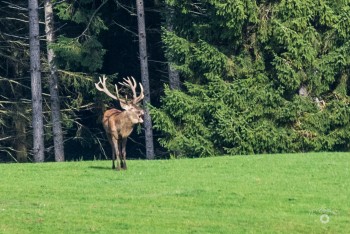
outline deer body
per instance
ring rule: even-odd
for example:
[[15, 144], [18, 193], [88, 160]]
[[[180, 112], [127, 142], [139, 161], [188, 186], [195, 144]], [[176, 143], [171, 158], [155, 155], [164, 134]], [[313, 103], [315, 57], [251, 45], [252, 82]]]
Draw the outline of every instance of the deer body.
[[[141, 93], [137, 98], [135, 89], [136, 87], [136, 83], [134, 79], [130, 80], [130, 78], [124, 80], [125, 82], [121, 83], [122, 85], [132, 89], [133, 93], [133, 98], [132, 102], [128, 102], [127, 99], [123, 99], [119, 98], [117, 86], [116, 87], [117, 96], [115, 96], [109, 92], [106, 86], [105, 82], [107, 78], [103, 76], [103, 81], [100, 77], [100, 82], [95, 84], [97, 89], [105, 93], [112, 98], [120, 101], [120, 105], [125, 110], [111, 109], [105, 111], [103, 116], [102, 123], [104, 128], [107, 135], [108, 140], [112, 147], [112, 168], [118, 170], [123, 169], [127, 169], [126, 162], [126, 145], [127, 139], [133, 130], [134, 126], [139, 123], [143, 123], [144, 110], [140, 108], [137, 104], [143, 99], [143, 88], [140, 83]], [[115, 167], [115, 160], [117, 160], [117, 167]]]

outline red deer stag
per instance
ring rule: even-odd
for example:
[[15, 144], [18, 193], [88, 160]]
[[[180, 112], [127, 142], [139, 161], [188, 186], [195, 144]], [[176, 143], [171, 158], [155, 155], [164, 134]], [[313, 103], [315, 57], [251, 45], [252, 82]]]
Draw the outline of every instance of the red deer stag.
[[120, 98], [117, 85], [115, 85], [116, 92], [116, 96], [114, 95], [107, 89], [106, 84], [107, 76], [103, 76], [99, 78], [99, 82], [94, 84], [99, 91], [103, 92], [113, 99], [118, 100], [123, 111], [116, 109], [110, 109], [104, 112], [102, 123], [107, 135], [109, 141], [112, 147], [112, 168], [115, 169], [115, 160], [117, 160], [117, 165], [116, 169], [118, 170], [122, 169], [127, 170], [126, 159], [126, 145], [127, 139], [133, 130], [134, 125], [139, 123], [143, 123], [144, 110], [138, 106], [139, 102], [144, 98], [143, 87], [141, 83], [139, 83], [141, 91], [139, 96], [137, 96], [136, 91], [137, 83], [133, 77], [124, 78], [124, 82], [119, 82], [119, 84], [127, 88], [131, 89], [133, 96], [132, 100], [128, 100], [126, 95], [124, 99]]

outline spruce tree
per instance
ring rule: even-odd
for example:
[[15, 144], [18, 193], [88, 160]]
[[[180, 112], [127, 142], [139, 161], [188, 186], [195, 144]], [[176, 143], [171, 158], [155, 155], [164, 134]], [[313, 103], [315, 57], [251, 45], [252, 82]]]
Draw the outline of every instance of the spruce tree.
[[159, 142], [173, 154], [188, 156], [204, 156], [222, 154], [244, 154], [334, 150], [348, 150], [350, 139], [347, 133], [350, 128], [348, 75], [350, 62], [347, 55], [349, 51], [349, 5], [343, 1], [259, 1], [237, 0], [220, 1], [216, 0], [196, 1], [167, 0], [167, 4], [174, 9], [173, 31], [164, 30], [163, 35], [167, 58], [182, 74], [185, 80], [185, 89], [181, 91], [166, 88], [161, 107], [152, 110], [155, 127], [164, 133]]

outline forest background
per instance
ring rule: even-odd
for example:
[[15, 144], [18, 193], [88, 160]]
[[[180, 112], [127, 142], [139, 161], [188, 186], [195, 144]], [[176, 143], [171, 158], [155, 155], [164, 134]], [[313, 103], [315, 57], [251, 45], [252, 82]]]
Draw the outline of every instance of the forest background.
[[[151, 97], [151, 114], [154, 126], [155, 154], [157, 158], [178, 157], [196, 157], [229, 154], [245, 154], [326, 151], [348, 151], [350, 147], [349, 71], [350, 65], [350, 0], [292, 0], [288, 1], [212, 0], [185, 1], [181, 0], [145, 1], [145, 10]], [[118, 105], [96, 91], [94, 85], [101, 73], [108, 75], [111, 83], [116, 83], [124, 77], [133, 76], [140, 82], [139, 48], [137, 30], [136, 1], [116, 0], [53, 1], [56, 41], [50, 46], [56, 53], [55, 62], [58, 68], [60, 103], [66, 160], [102, 159], [109, 158], [110, 150], [100, 122], [103, 110]], [[0, 162], [33, 160], [32, 142], [29, 47], [28, 8], [26, 1], [7, 0], [0, 3]], [[44, 24], [42, 22], [41, 33], [44, 124], [45, 128], [45, 161], [54, 161], [53, 139], [50, 107], [49, 76]], [[143, 129], [140, 125], [134, 132], [128, 143], [128, 157], [145, 158], [145, 151]], [[39, 11], [41, 21], [44, 21], [43, 1], [39, 1], [41, 7]]]

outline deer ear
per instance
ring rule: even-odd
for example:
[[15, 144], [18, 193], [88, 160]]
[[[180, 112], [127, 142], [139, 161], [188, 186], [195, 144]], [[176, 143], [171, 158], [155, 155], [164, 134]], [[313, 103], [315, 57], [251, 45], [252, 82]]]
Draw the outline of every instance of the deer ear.
[[130, 105], [124, 102], [120, 101], [120, 105], [122, 109], [127, 110], [128, 110], [132, 107]]

